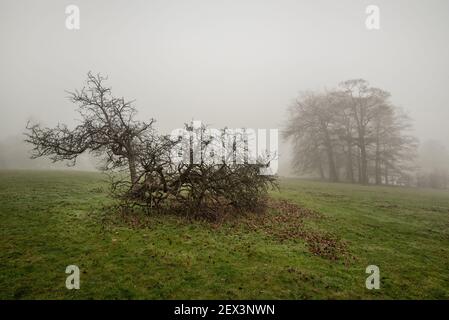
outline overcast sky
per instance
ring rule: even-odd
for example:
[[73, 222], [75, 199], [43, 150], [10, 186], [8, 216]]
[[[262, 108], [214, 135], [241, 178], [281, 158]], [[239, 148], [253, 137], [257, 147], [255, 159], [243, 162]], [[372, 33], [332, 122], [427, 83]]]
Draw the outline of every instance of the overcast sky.
[[[135, 100], [141, 119], [156, 117], [160, 129], [169, 131], [192, 119], [201, 120], [215, 127], [279, 128], [286, 115], [286, 108], [301, 90], [332, 88], [341, 81], [353, 78], [364, 78], [373, 85], [390, 91], [395, 104], [406, 109], [415, 121], [416, 135], [422, 140], [435, 138], [447, 143], [449, 139], [449, 0], [389, 0], [385, 1], [335, 0], [308, 1], [292, 0], [243, 0], [113, 1], [109, 0], [83, 1], [46, 1], [2, 0], [0, 4], [0, 139], [21, 133], [28, 119], [38, 120], [50, 125], [60, 122], [72, 124], [75, 113], [64, 91], [81, 87], [88, 71], [107, 74], [115, 95]], [[67, 30], [65, 24], [65, 6], [76, 4], [80, 10], [80, 30]], [[371, 3], [380, 7], [380, 30], [367, 30], [365, 7]]]

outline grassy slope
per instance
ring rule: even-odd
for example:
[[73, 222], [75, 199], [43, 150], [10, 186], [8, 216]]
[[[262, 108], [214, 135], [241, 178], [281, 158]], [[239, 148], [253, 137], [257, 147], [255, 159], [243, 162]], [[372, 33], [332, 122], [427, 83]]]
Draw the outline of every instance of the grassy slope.
[[[311, 227], [333, 232], [349, 242], [349, 249], [356, 259], [347, 266], [341, 261], [333, 262], [311, 254], [301, 242], [278, 242], [260, 233], [231, 229], [225, 226], [217, 229], [201, 222], [187, 223], [175, 217], [157, 217], [152, 220], [152, 227], [145, 229], [132, 229], [122, 224], [104, 229], [89, 212], [94, 212], [109, 200], [99, 189], [104, 185], [99, 174], [72, 172], [46, 172], [0, 171], [0, 299], [23, 298], [65, 299], [94, 298], [146, 298], [150, 299], [215, 298], [284, 298], [289, 299], [332, 298], [449, 298], [449, 192], [387, 187], [364, 187], [340, 184], [329, 184], [295, 180], [283, 180], [281, 192], [272, 196], [291, 200], [324, 213], [327, 219], [309, 223]], [[381, 272], [381, 290], [371, 291], [365, 289], [365, 267], [370, 264], [379, 265]], [[65, 289], [65, 266], [75, 264], [81, 268], [81, 290], [70, 290]]]

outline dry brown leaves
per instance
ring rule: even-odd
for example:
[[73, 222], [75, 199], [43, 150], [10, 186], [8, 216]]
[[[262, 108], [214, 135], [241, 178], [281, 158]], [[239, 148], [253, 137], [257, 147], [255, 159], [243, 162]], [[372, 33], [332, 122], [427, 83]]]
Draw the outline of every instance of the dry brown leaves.
[[[333, 261], [342, 260], [346, 263], [355, 258], [349, 252], [347, 243], [335, 235], [329, 232], [313, 229], [307, 223], [307, 221], [318, 221], [327, 218], [322, 214], [313, 210], [299, 206], [286, 200], [280, 200], [268, 199], [265, 212], [259, 211], [245, 214], [232, 212], [224, 212], [219, 215], [219, 219], [210, 220], [206, 219], [201, 219], [205, 224], [215, 229], [220, 229], [225, 225], [234, 230], [241, 228], [251, 231], [260, 232], [268, 236], [277, 241], [282, 242], [294, 241], [303, 242], [310, 253]], [[132, 210], [120, 210], [118, 215], [111, 215], [133, 228], [145, 228], [154, 227], [155, 223], [154, 218], [164, 216], [159, 214], [155, 215], [138, 214]], [[175, 215], [185, 223], [191, 223], [193, 219]]]
[[285, 200], [277, 200], [269, 199], [268, 205], [272, 212], [268, 212], [260, 215], [249, 214], [233, 223], [243, 224], [247, 228], [254, 231], [262, 232], [281, 242], [288, 241], [303, 241], [309, 251], [313, 254], [327, 259], [334, 260], [342, 259], [348, 261], [352, 258], [348, 249], [347, 243], [336, 236], [328, 232], [313, 230], [306, 226], [306, 220], [316, 220], [325, 219], [324, 215], [311, 209], [304, 208]]

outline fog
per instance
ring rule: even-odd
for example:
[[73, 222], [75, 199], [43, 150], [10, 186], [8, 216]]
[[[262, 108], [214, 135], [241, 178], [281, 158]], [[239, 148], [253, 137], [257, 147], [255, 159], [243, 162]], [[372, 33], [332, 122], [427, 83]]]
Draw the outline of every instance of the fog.
[[[414, 120], [415, 135], [422, 141], [437, 140], [447, 146], [449, 139], [449, 89], [449, 2], [445, 0], [379, 0], [375, 2], [355, 0], [331, 1], [268, 0], [218, 1], [214, 0], [164, 1], [80, 1], [45, 1], [1, 0], [0, 5], [0, 107], [0, 168], [45, 168], [54, 166], [45, 160], [33, 161], [27, 159], [27, 146], [22, 143], [25, 126], [29, 119], [51, 126], [59, 123], [75, 124], [76, 113], [65, 91], [82, 87], [88, 71], [109, 76], [108, 84], [112, 86], [114, 94], [134, 101], [141, 119], [155, 118], [160, 131], [168, 132], [193, 119], [202, 121], [214, 127], [282, 128], [288, 107], [300, 91], [333, 88], [341, 81], [354, 78], [366, 78], [372, 85], [389, 91], [395, 104], [405, 109]], [[65, 25], [65, 6], [76, 4], [80, 10], [80, 30], [68, 30]], [[375, 3], [380, 9], [380, 30], [367, 30], [365, 7]], [[280, 174], [289, 174], [289, 145], [283, 142], [280, 147]], [[95, 166], [84, 157], [79, 168], [92, 170]]]

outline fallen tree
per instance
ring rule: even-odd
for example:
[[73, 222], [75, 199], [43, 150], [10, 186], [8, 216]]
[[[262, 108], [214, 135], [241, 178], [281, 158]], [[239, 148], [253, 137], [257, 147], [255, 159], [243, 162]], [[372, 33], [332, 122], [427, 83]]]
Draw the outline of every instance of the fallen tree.
[[195, 127], [191, 124], [186, 124], [182, 135], [178, 136], [158, 134], [153, 126], [155, 120], [151, 119], [147, 122], [135, 120], [137, 111], [130, 101], [112, 96], [110, 88], [104, 86], [105, 77], [88, 73], [86, 86], [81, 90], [69, 93], [71, 101], [78, 106], [77, 110], [81, 117], [80, 123], [72, 130], [62, 123], [54, 128], [43, 127], [39, 124], [27, 123], [26, 141], [33, 145], [32, 158], [48, 157], [53, 161], [68, 161], [69, 165], [74, 165], [78, 156], [87, 152], [103, 159], [102, 170], [111, 175], [111, 190], [122, 206], [128, 207], [141, 206], [148, 211], [166, 208], [181, 210], [186, 214], [192, 216], [215, 217], [231, 209], [238, 212], [263, 210], [266, 206], [265, 201], [269, 189], [277, 186], [276, 176], [261, 174], [261, 170], [267, 167], [275, 155], [251, 156], [248, 150], [248, 135], [244, 132], [229, 134], [226, 129], [222, 129], [219, 134], [212, 135], [206, 126]]

